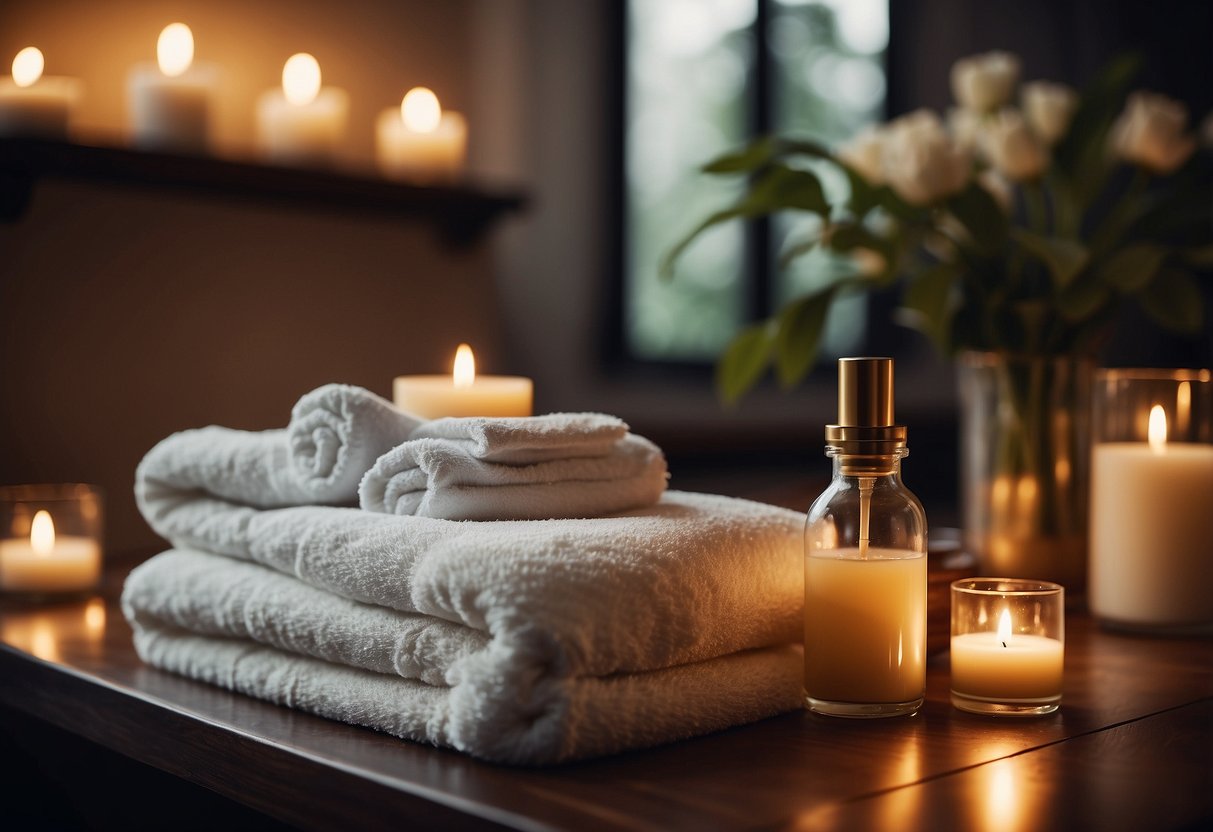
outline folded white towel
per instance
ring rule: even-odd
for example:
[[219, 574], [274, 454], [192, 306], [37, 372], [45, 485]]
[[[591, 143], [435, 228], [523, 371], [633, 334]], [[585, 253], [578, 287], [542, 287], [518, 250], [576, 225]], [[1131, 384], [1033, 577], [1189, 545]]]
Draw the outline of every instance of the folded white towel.
[[423, 615], [403, 613], [343, 599], [257, 565], [197, 552], [175, 551], [160, 555], [131, 572], [122, 604], [135, 629], [136, 648], [148, 663], [263, 698], [409, 738], [453, 747], [489, 759], [520, 763], [546, 763], [656, 744], [766, 717], [799, 706], [801, 657], [798, 647], [778, 644], [647, 672], [586, 675], [600, 657], [568, 654], [566, 662], [555, 659], [546, 644], [558, 634], [543, 632], [542, 615], [535, 631], [494, 634]]
[[153, 527], [160, 531], [163, 515], [205, 494], [234, 503], [263, 508], [305, 504], [350, 504], [355, 500], [359, 481], [380, 455], [406, 439], [420, 422], [367, 390], [349, 385], [329, 384], [304, 395], [293, 408], [287, 429], [251, 433], [214, 426], [177, 433], [160, 442], [144, 458], [137, 469], [135, 492], [139, 508]]
[[[547, 711], [528, 712], [522, 707], [480, 710], [476, 695], [462, 696], [457, 688], [440, 687], [314, 659], [239, 640], [195, 635], [183, 631], [157, 628], [137, 631], [136, 644], [140, 657], [151, 665], [261, 699], [328, 718], [383, 731], [402, 738], [456, 749], [495, 762], [541, 765], [647, 747], [720, 730], [795, 709], [800, 705], [803, 661], [799, 645], [755, 650], [653, 672], [562, 681], [561, 703]], [[508, 690], [502, 686], [488, 695], [491, 705], [509, 702]]]
[[481, 460], [502, 463], [530, 464], [555, 459], [604, 456], [610, 453], [616, 442], [627, 435], [628, 425], [617, 417], [599, 413], [582, 412], [578, 413], [555, 413], [538, 416], [490, 418], [479, 417], [443, 418], [422, 423], [411, 434], [410, 439], [439, 439], [446, 440], [467, 451], [470, 456]]
[[361, 602], [433, 616], [490, 634], [495, 646], [488, 651], [504, 665], [526, 661], [561, 674], [603, 675], [667, 667], [758, 647], [799, 641], [801, 626], [803, 516], [777, 507], [712, 495], [668, 492], [657, 505], [608, 518], [470, 523], [315, 506], [258, 511], [205, 497], [183, 503], [158, 517], [159, 528], [178, 548], [199, 549], [254, 561], [317, 587]]
[[[542, 438], [533, 433], [500, 436], [495, 426], [481, 421], [478, 439], [413, 439], [387, 452], [366, 474], [359, 487], [359, 505], [368, 511], [459, 520], [534, 520], [601, 516], [655, 503], [666, 488], [667, 468], [661, 449], [646, 439], [631, 434], [605, 441], [543, 445], [535, 443]], [[447, 426], [467, 420], [442, 420]], [[434, 432], [432, 423], [421, 426], [428, 432]], [[529, 420], [511, 419], [515, 426]]]

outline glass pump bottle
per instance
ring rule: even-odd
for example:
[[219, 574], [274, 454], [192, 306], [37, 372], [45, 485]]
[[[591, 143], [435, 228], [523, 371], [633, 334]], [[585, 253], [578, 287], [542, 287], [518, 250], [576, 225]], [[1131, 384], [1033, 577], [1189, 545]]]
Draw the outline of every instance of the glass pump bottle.
[[894, 424], [893, 362], [892, 358], [841, 358], [839, 362], [838, 424], [826, 426], [826, 454], [833, 459], [833, 480], [808, 510], [805, 538], [805, 703], [812, 712], [834, 716], [864, 718], [914, 714], [923, 702], [925, 687], [927, 567], [925, 513], [919, 501], [901, 482], [900, 461], [908, 454], [906, 427]]

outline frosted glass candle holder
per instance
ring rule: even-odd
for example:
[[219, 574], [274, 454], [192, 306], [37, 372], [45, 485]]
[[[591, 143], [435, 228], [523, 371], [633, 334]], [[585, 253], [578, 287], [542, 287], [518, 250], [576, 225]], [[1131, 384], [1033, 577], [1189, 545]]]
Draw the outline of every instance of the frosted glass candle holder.
[[96, 486], [80, 484], [6, 486], [0, 487], [0, 591], [9, 594], [52, 596], [84, 592], [94, 589], [101, 579], [103, 510], [101, 491]]
[[979, 578], [953, 581], [951, 596], [951, 696], [954, 707], [973, 713], [1003, 716], [1038, 716], [1055, 712], [1061, 703], [1064, 657], [1064, 587], [1054, 583], [1019, 579]]
[[1208, 525], [1213, 514], [1213, 375], [1207, 370], [1108, 369], [1097, 372], [1093, 401], [1093, 433], [1090, 522], [1089, 603], [1092, 613], [1106, 626], [1159, 633], [1213, 632], [1213, 556]]

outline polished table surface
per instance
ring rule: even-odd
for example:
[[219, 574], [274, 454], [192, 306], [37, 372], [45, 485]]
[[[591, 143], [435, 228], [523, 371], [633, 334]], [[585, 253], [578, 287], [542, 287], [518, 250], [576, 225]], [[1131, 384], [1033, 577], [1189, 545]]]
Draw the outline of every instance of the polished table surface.
[[105, 591], [93, 599], [50, 605], [0, 605], [0, 703], [303, 828], [432, 827], [546, 829], [910, 829], [1035, 830], [1085, 828], [1103, 830], [1186, 829], [1213, 827], [1213, 640], [1148, 638], [1104, 632], [1081, 612], [1068, 613], [1064, 701], [1056, 715], [1031, 719], [981, 717], [956, 711], [949, 702], [947, 653], [929, 661], [927, 704], [914, 718], [862, 721], [834, 720], [801, 712], [655, 749], [558, 767], [527, 769], [487, 764], [455, 752], [423, 746], [258, 701], [146, 667], [137, 659], [115, 598], [128, 563], [109, 568]]

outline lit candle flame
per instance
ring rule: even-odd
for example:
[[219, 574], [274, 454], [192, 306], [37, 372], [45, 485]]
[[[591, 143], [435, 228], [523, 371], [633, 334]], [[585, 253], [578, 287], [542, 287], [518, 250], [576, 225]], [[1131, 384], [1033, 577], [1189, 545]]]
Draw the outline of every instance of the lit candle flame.
[[453, 376], [453, 383], [456, 388], [468, 388], [473, 385], [475, 378], [475, 359], [471, 348], [467, 343], [458, 345], [454, 363]]
[[48, 555], [53, 551], [55, 544], [55, 531], [53, 521], [49, 512], [45, 510], [39, 510], [34, 516], [31, 526], [30, 540], [33, 551], [38, 555], [43, 556]]
[[431, 133], [440, 125], [442, 110], [437, 97], [430, 89], [423, 87], [418, 87], [410, 90], [403, 98], [401, 108], [403, 123], [408, 130], [418, 133]]
[[28, 87], [37, 82], [43, 73], [45, 63], [43, 54], [38, 48], [30, 46], [19, 50], [12, 63], [12, 77], [15, 84], [19, 87]]
[[1161, 405], [1154, 405], [1150, 413], [1148, 427], [1148, 442], [1151, 450], [1158, 454], [1165, 451], [1167, 435], [1167, 422], [1165, 412]]
[[190, 68], [194, 54], [194, 40], [191, 30], [186, 24], [177, 22], [168, 25], [160, 33], [157, 44], [157, 58], [160, 69], [163, 74], [170, 77], [180, 76]]
[[1010, 613], [1008, 609], [1004, 609], [1000, 616], [997, 631], [999, 640], [1006, 648], [1011, 638], [1012, 625]]
[[317, 96], [321, 87], [321, 73], [318, 61], [309, 53], [298, 53], [293, 55], [285, 62], [282, 75], [282, 83], [285, 97], [291, 105], [301, 106], [311, 103]]

